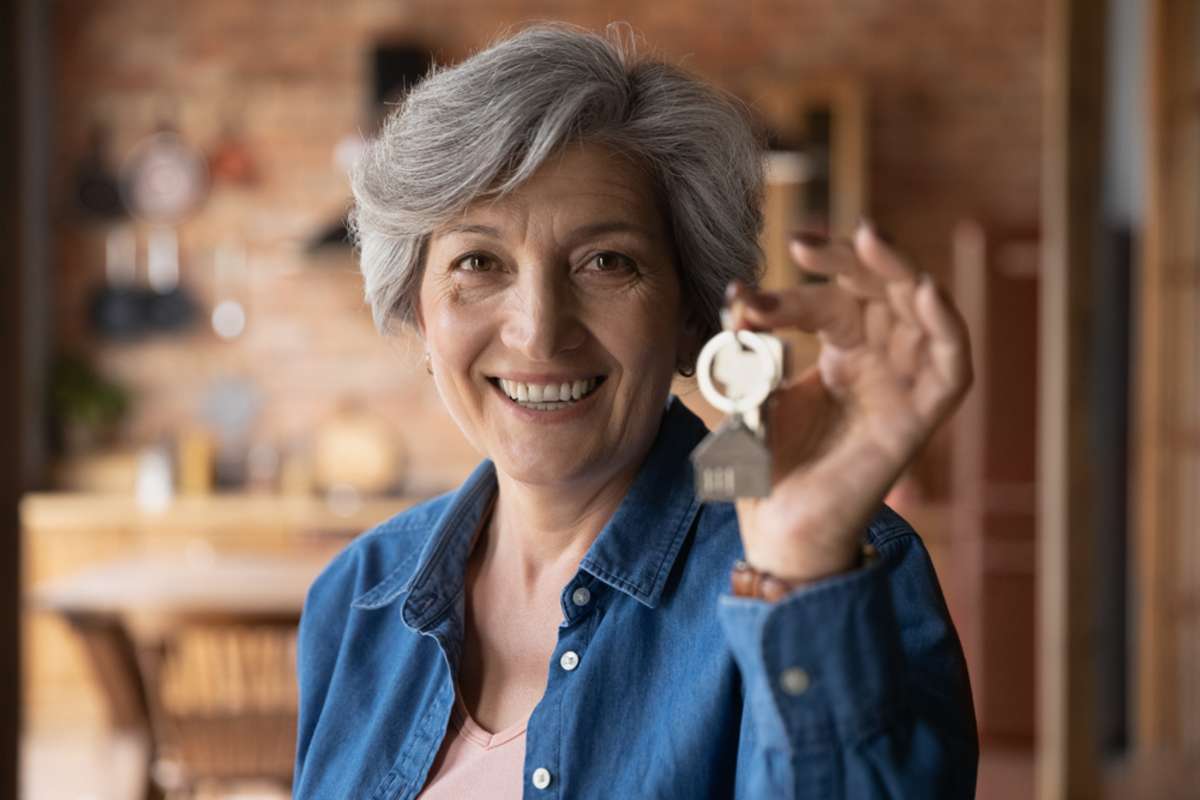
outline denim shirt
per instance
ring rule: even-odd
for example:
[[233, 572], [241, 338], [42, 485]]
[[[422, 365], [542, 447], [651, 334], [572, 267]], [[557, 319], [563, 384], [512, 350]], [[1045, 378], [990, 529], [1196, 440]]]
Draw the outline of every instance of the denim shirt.
[[[527, 723], [523, 796], [532, 800], [556, 798], [970, 798], [974, 793], [978, 748], [966, 665], [928, 555], [916, 533], [894, 512], [883, 507], [866, 534], [881, 556], [863, 569], [811, 583], [775, 604], [728, 596], [730, 568], [743, 552], [734, 508], [729, 503], [701, 503], [695, 495], [689, 453], [706, 432], [703, 423], [674, 398], [634, 484], [561, 593], [562, 620], [547, 671], [547, 688]], [[493, 465], [485, 460], [457, 491], [406, 511], [357, 538], [327, 566], [308, 591], [298, 642], [299, 714], [293, 797], [303, 800], [405, 800], [419, 795], [448, 729], [464, 637], [464, 573], [472, 538], [498, 487]]]

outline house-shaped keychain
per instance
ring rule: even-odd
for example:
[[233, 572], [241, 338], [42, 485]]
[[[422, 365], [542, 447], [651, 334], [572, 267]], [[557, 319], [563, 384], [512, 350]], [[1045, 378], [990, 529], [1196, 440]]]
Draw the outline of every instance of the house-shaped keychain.
[[765, 497], [771, 493], [771, 460], [770, 451], [758, 435], [745, 424], [739, 415], [733, 415], [717, 430], [704, 439], [693, 451], [691, 456], [695, 477], [697, 495], [705, 501], [731, 501], [738, 497]]

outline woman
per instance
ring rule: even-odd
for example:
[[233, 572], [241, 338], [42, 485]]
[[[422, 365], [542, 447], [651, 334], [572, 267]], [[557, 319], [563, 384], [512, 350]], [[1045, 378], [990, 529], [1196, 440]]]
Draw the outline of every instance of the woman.
[[[536, 26], [423, 81], [393, 115], [354, 175], [356, 225], [368, 298], [380, 327], [411, 325], [424, 341], [428, 368], [450, 415], [486, 459], [457, 491], [405, 512], [360, 537], [332, 562], [309, 591], [299, 639], [300, 714], [295, 786], [296, 798], [451, 798], [961, 797], [973, 794], [977, 746], [966, 668], [931, 565], [918, 537], [881, 502], [890, 485], [966, 390], [971, 377], [965, 329], [950, 304], [865, 225], [846, 243], [800, 237], [791, 248], [798, 267], [819, 277], [778, 293], [756, 291], [762, 163], [755, 139], [736, 106], [677, 69], [639, 57], [616, 41], [561, 26]], [[775, 475], [770, 497], [733, 504], [698, 501], [688, 456], [707, 431], [669, 392], [674, 371], [688, 372], [703, 342], [717, 331], [727, 288], [739, 327], [815, 330], [824, 342], [818, 365], [775, 393], [768, 410]]]

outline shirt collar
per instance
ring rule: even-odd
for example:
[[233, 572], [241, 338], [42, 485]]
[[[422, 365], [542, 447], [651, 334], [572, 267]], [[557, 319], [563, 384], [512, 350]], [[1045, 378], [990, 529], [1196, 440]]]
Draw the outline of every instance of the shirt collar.
[[703, 422], [676, 398], [672, 397], [651, 450], [625, 498], [582, 560], [581, 568], [651, 608], [656, 607], [677, 556], [699, 510], [700, 502], [695, 493], [693, 471], [689, 456], [696, 445], [708, 432]]
[[[672, 568], [699, 508], [689, 454], [707, 432], [703, 422], [674, 397], [670, 399], [654, 443], [627, 495], [581, 561], [581, 569], [649, 607], [656, 607]], [[494, 464], [487, 459], [477, 467], [450, 500], [418, 555], [416, 568], [410, 573], [403, 565], [352, 602], [355, 608], [371, 609], [386, 606], [403, 597], [401, 613], [405, 623], [416, 630], [427, 630], [444, 614], [462, 591], [468, 554], [476, 531], [495, 494], [497, 486]]]

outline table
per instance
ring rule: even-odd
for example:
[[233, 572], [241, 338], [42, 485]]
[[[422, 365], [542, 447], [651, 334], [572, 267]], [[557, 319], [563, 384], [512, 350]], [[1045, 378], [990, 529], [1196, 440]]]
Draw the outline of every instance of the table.
[[182, 553], [141, 554], [112, 560], [35, 588], [30, 595], [33, 606], [60, 614], [80, 636], [107, 699], [114, 727], [141, 735], [149, 745], [144, 796], [149, 800], [163, 797], [162, 776], [155, 773], [159, 766], [163, 711], [157, 691], [165, 644], [173, 633], [188, 625], [262, 625], [294, 628], [299, 619], [307, 589], [333, 553], [312, 551], [303, 555], [231, 555], [196, 549]]

